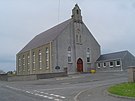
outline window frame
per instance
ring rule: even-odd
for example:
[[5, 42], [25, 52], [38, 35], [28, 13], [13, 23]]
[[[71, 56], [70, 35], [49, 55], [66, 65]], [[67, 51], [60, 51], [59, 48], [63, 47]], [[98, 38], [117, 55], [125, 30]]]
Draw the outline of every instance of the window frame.
[[68, 50], [67, 59], [68, 63], [72, 63], [71, 51], [71, 47], [69, 45]]
[[28, 53], [27, 58], [27, 68], [28, 66], [27, 70], [29, 73], [30, 69], [30, 55]]
[[49, 57], [50, 59], [49, 54], [50, 54], [48, 46], [47, 48], [46, 46], [45, 51], [46, 55], [45, 53], [46, 65], [46, 69], [47, 69], [51, 68], [48, 66], [50, 66], [49, 61]]
[[[121, 64], [120, 60], [116, 60], [115, 63], [116, 66], [121, 66]], [[119, 61], [119, 65], [117, 64]]]
[[35, 59], [35, 52], [33, 52], [32, 55], [32, 70], [35, 71], [36, 70]]
[[103, 66], [104, 68], [107, 67], [107, 63], [105, 62], [103, 62]]
[[[114, 62], [112, 61], [109, 62], [109, 67], [112, 67], [110, 68], [114, 67]], [[112, 62], [112, 66], [111, 64]]]
[[38, 55], [39, 68], [40, 69], [42, 69], [42, 53], [40, 49]]
[[[87, 62], [87, 63], [91, 63], [90, 50], [90, 48], [87, 48], [86, 56]], [[89, 60], [89, 61], [88, 62], [88, 60]]]
[[97, 68], [100, 69], [101, 67], [101, 63], [97, 63]]

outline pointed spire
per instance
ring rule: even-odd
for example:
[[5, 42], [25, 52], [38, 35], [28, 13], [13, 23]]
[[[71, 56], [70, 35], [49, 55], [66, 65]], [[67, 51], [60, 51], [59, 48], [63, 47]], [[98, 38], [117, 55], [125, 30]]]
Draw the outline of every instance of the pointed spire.
[[72, 10], [72, 19], [76, 22], [82, 22], [81, 10], [78, 5], [79, 4], [75, 4], [75, 6]]

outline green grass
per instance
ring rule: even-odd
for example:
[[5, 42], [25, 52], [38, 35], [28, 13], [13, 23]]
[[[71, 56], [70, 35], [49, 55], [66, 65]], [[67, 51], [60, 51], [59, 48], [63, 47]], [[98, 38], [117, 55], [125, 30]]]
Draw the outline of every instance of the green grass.
[[109, 88], [108, 89], [108, 90], [110, 93], [122, 96], [133, 97], [135, 97], [135, 83], [122, 83], [120, 84], [119, 84], [112, 86]]

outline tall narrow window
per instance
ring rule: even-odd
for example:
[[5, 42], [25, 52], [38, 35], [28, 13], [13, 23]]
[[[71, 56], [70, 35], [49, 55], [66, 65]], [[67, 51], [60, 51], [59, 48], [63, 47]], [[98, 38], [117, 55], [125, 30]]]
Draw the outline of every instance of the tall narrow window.
[[18, 68], [19, 66], [18, 71], [19, 72], [21, 72], [21, 59], [19, 55], [18, 62]]
[[33, 52], [32, 57], [32, 65], [34, 71], [35, 69], [35, 52]]
[[68, 47], [68, 63], [71, 63], [71, 47]]
[[28, 53], [27, 58], [27, 65], [28, 69], [27, 67], [29, 73], [30, 69], [30, 57]]
[[23, 54], [23, 71], [25, 71], [25, 56]]
[[42, 54], [40, 49], [38, 55], [39, 55], [38, 57], [39, 59], [38, 58], [39, 64], [39, 69], [42, 69]]
[[78, 8], [76, 12], [78, 13], [76, 14], [79, 14]]
[[87, 48], [87, 54], [86, 52], [87, 58], [87, 62], [90, 63], [90, 50], [91, 49]]
[[78, 35], [76, 35], [76, 43], [80, 42], [79, 41]]
[[79, 37], [79, 41], [81, 44], [81, 34]]
[[49, 50], [47, 46], [46, 51], [46, 69], [49, 69]]

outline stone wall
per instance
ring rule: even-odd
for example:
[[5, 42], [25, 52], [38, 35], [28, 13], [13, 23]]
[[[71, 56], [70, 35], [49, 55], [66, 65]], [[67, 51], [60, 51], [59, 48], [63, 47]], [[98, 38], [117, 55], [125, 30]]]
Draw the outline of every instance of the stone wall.
[[27, 81], [34, 80], [43, 79], [47, 79], [57, 77], [63, 77], [68, 76], [66, 72], [61, 72], [57, 73], [49, 73], [39, 74], [27, 75], [23, 75], [11, 76], [7, 76], [7, 74], [5, 75], [0, 75], [0, 80], [5, 81]]
[[0, 74], [0, 80], [3, 81], [7, 81], [8, 77], [7, 74]]
[[35, 75], [20, 75], [16, 76], [9, 76], [7, 80], [10, 81], [24, 81], [37, 80], [37, 76]]
[[133, 67], [129, 67], [128, 72], [128, 82], [135, 82], [135, 66]]
[[37, 76], [37, 79], [45, 79], [57, 77], [63, 77], [67, 76], [67, 73], [63, 72], [59, 72], [61, 73], [51, 73], [39, 74], [35, 75]]

